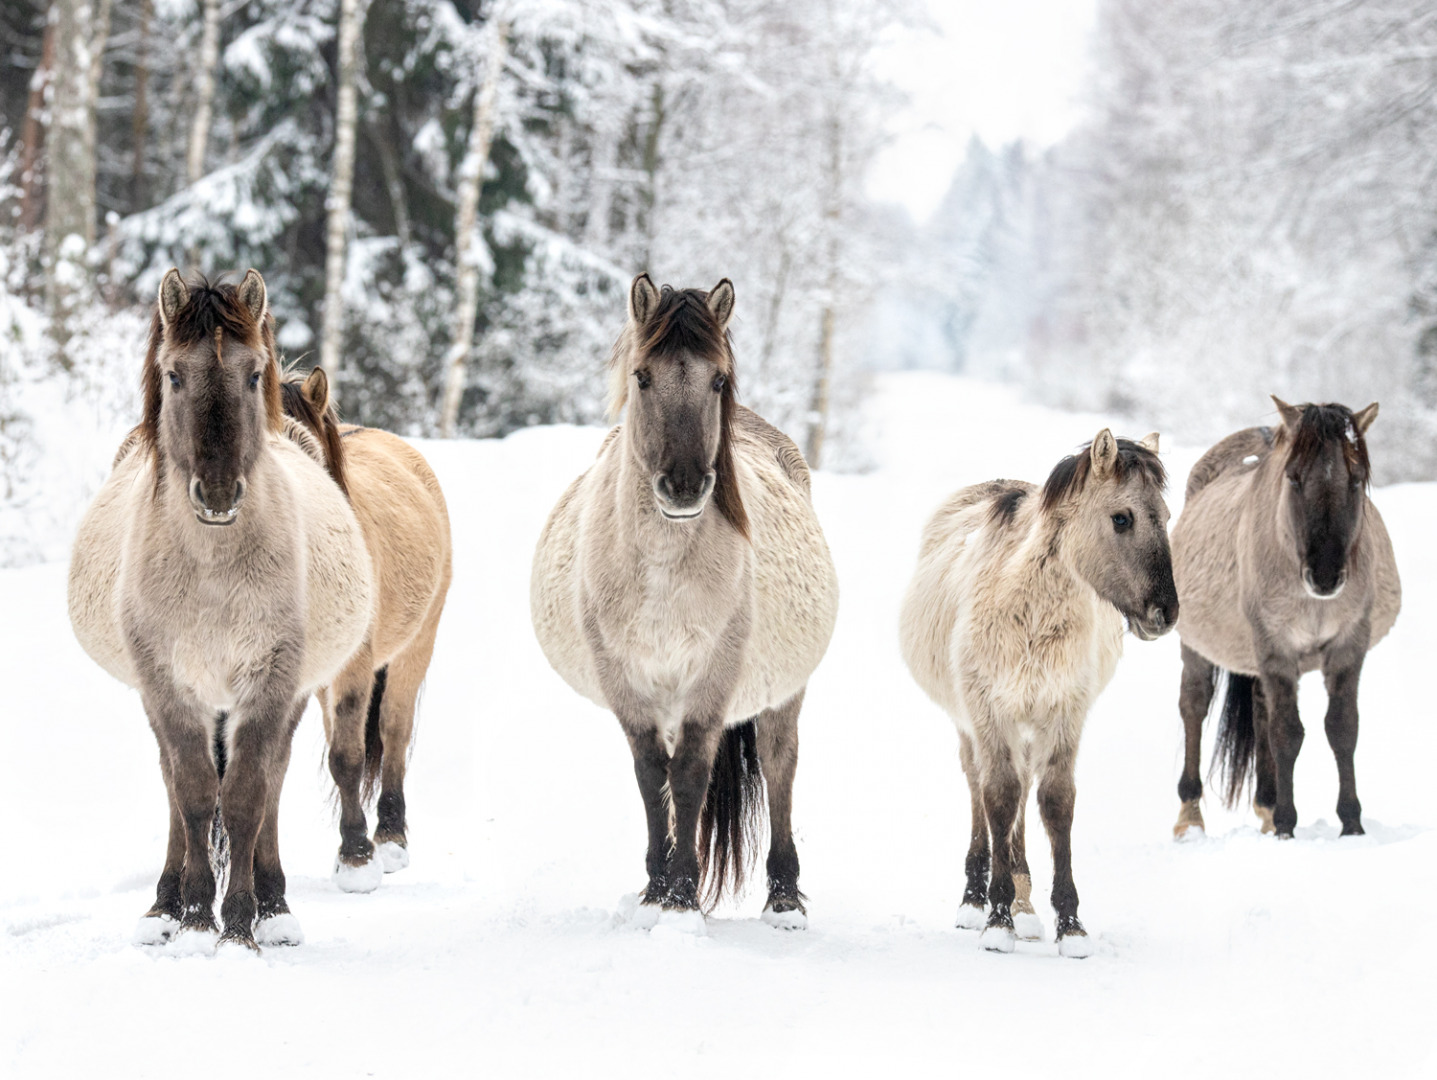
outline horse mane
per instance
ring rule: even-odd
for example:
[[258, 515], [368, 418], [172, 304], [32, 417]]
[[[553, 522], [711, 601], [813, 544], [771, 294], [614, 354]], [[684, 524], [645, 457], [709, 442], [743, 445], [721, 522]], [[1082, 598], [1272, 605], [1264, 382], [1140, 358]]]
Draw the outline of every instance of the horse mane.
[[320, 410], [301, 392], [305, 374], [292, 367], [283, 372], [280, 382], [283, 412], [310, 430], [322, 448], [326, 467], [331, 477], [347, 498], [349, 497], [344, 446], [339, 428], [340, 420], [337, 409], [331, 397], [324, 410]]
[[157, 303], [151, 320], [142, 375], [142, 419], [133, 434], [154, 460], [157, 487], [160, 479], [159, 456], [159, 430], [164, 372], [160, 368], [158, 357], [161, 346], [184, 347], [215, 338], [217, 333], [228, 333], [269, 356], [263, 379], [268, 428], [277, 432], [283, 429], [283, 412], [279, 382], [278, 350], [274, 335], [273, 316], [266, 312], [262, 323], [254, 318], [248, 307], [240, 298], [236, 286], [222, 280], [212, 283], [201, 274], [186, 281], [188, 299], [166, 329]]
[[[1092, 472], [1091, 442], [1077, 452], [1062, 459], [1053, 469], [1043, 487], [1041, 505], [1042, 512], [1049, 512], [1082, 492]], [[1166, 487], [1166, 472], [1157, 454], [1136, 442], [1125, 438], [1116, 438], [1118, 453], [1114, 463], [1115, 477], [1121, 484], [1131, 476], [1138, 476], [1145, 484], [1155, 486], [1161, 491]]]
[[720, 512], [745, 539], [750, 538], [749, 522], [739, 489], [733, 455], [737, 407], [737, 380], [731, 340], [707, 306], [708, 292], [694, 288], [678, 289], [664, 285], [656, 309], [642, 326], [628, 325], [615, 344], [610, 359], [610, 413], [616, 417], [627, 402], [630, 358], [635, 352], [651, 361], [675, 360], [691, 354], [710, 361], [726, 379], [721, 395], [720, 441], [715, 463], [716, 480], [713, 497]]
[[1288, 463], [1299, 468], [1305, 468], [1315, 464], [1325, 448], [1335, 441], [1341, 446], [1345, 463], [1351, 476], [1359, 478], [1364, 485], [1370, 484], [1370, 461], [1364, 434], [1358, 428], [1351, 410], [1339, 403], [1317, 404], [1308, 403], [1300, 406], [1301, 416], [1295, 432], [1283, 427], [1281, 437], [1290, 439]]

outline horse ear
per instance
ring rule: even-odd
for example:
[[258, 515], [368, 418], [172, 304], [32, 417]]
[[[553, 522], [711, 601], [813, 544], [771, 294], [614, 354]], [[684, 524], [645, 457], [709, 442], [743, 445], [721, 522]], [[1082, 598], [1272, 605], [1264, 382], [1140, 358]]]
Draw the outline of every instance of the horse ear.
[[1353, 415], [1353, 422], [1359, 433], [1365, 435], [1378, 414], [1378, 403], [1374, 401], [1366, 407]]
[[708, 295], [706, 303], [708, 309], [717, 322], [721, 330], [726, 330], [733, 313], [735, 301], [734, 287], [729, 278], [723, 278]]
[[1111, 477], [1115, 471], [1118, 449], [1110, 429], [1105, 428], [1094, 438], [1091, 448], [1091, 457], [1094, 476], [1101, 480]]
[[1270, 395], [1271, 399], [1276, 407], [1286, 428], [1295, 431], [1301, 421], [1302, 410], [1291, 405], [1274, 395]]
[[188, 301], [189, 292], [177, 268], [171, 268], [163, 277], [159, 287], [157, 301], [162, 323], [167, 329]]
[[323, 414], [329, 406], [329, 382], [326, 374], [321, 367], [314, 367], [304, 380], [301, 387], [301, 392], [304, 397], [318, 413]]
[[1139, 445], [1150, 452], [1156, 454], [1159, 452], [1159, 439], [1160, 437], [1158, 432], [1151, 432], [1139, 441]]
[[647, 272], [637, 275], [631, 284], [628, 307], [630, 319], [639, 326], [644, 325], [656, 310], [659, 299], [659, 293]]
[[267, 296], [266, 287], [262, 277], [257, 270], [251, 268], [247, 270], [238, 288], [238, 295], [257, 323], [262, 322], [267, 307]]

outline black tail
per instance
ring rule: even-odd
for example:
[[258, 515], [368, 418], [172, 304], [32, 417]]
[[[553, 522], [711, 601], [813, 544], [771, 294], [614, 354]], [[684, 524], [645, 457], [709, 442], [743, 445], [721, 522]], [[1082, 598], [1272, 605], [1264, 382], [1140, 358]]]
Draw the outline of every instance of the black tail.
[[383, 742], [380, 724], [380, 713], [387, 680], [387, 667], [375, 671], [365, 726], [365, 760], [362, 799], [367, 802], [371, 799], [380, 776], [383, 756]]
[[710, 781], [700, 821], [699, 851], [702, 875], [701, 888], [704, 910], [712, 910], [727, 889], [735, 897], [741, 892], [755, 858], [765, 809], [763, 780], [757, 749], [756, 723], [751, 720], [725, 730], [711, 770]]
[[1210, 774], [1215, 772], [1219, 775], [1225, 803], [1230, 808], [1235, 808], [1241, 801], [1255, 770], [1254, 752], [1256, 745], [1254, 706], [1255, 677], [1226, 672], [1227, 687], [1214, 749]]

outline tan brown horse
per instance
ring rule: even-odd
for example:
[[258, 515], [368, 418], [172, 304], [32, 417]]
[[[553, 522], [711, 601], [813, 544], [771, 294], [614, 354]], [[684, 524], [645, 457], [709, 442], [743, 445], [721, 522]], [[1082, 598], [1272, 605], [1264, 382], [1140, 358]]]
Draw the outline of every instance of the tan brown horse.
[[1223, 671], [1229, 674], [1217, 755], [1226, 764], [1228, 805], [1235, 803], [1255, 771], [1254, 807], [1265, 831], [1291, 838], [1297, 821], [1292, 786], [1295, 761], [1305, 733], [1297, 711], [1297, 681], [1303, 673], [1321, 669], [1330, 699], [1324, 727], [1339, 770], [1338, 812], [1344, 835], [1363, 833], [1353, 767], [1358, 728], [1357, 689], [1365, 654], [1390, 630], [1401, 607], [1401, 590], [1393, 549], [1380, 514], [1367, 496], [1370, 470], [1365, 434], [1379, 411], [1376, 402], [1356, 413], [1339, 404], [1292, 406], [1274, 397], [1282, 422], [1277, 428], [1252, 428], [1230, 435], [1207, 452], [1190, 473], [1185, 507], [1172, 533], [1174, 571], [1184, 614], [1177, 630], [1184, 646], [1180, 706], [1186, 734], [1186, 758], [1178, 789], [1182, 805], [1175, 835], [1201, 829], [1200, 732]]
[[[409, 865], [404, 781], [418, 693], [427, 671], [452, 574], [452, 548], [446, 504], [436, 477], [422, 455], [400, 437], [381, 430], [339, 424], [324, 370], [316, 368], [305, 377], [289, 372], [282, 382], [283, 409], [319, 437], [332, 477], [348, 495], [360, 525], [371, 560], [375, 590], [374, 614], [366, 639], [333, 684], [318, 693], [324, 716], [331, 772], [341, 801], [341, 843], [333, 876], [343, 891], [368, 892], [378, 887], [384, 874]], [[368, 838], [364, 804], [378, 778], [381, 782], [373, 842]]]

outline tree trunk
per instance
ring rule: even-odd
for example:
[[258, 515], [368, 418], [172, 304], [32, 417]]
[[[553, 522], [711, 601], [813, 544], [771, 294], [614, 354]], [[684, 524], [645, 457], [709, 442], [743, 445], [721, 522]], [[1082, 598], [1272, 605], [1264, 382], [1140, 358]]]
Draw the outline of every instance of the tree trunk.
[[204, 167], [211, 122], [218, 51], [220, 14], [219, 0], [203, 0], [203, 26], [196, 85], [195, 112], [191, 122], [186, 163], [186, 179], [188, 184], [195, 184], [205, 173]]
[[148, 205], [144, 185], [144, 170], [148, 121], [148, 98], [149, 64], [148, 51], [153, 0], [141, 0], [139, 34], [135, 72], [134, 105], [132, 117], [132, 132], [133, 154], [131, 177], [130, 204], [132, 213]]
[[51, 334], [61, 366], [69, 367], [63, 348], [70, 336], [70, 319], [80, 298], [87, 290], [86, 255], [95, 237], [95, 102], [108, 29], [110, 0], [54, 0], [51, 13], [55, 42], [47, 164], [47, 190], [43, 255], [46, 271], [46, 299], [51, 318]]
[[842, 202], [842, 128], [836, 112], [830, 114], [827, 126], [829, 156], [829, 190], [824, 215], [827, 234], [827, 274], [824, 300], [820, 318], [820, 338], [817, 368], [810, 411], [810, 427], [806, 456], [811, 469], [820, 469], [830, 407], [830, 386], [834, 362], [834, 347], [836, 308], [841, 281], [839, 232]]
[[55, 22], [49, 19], [44, 30], [41, 59], [31, 79], [22, 137], [23, 146], [20, 173], [22, 181], [21, 224], [23, 230], [30, 231], [40, 222], [44, 185], [42, 150], [45, 130], [45, 91], [54, 66]]
[[341, 351], [343, 331], [343, 311], [342, 288], [345, 273], [347, 236], [351, 203], [357, 115], [356, 76], [362, 21], [361, 0], [341, 0], [338, 33], [338, 80], [334, 158], [331, 186], [327, 203], [325, 282], [320, 360], [334, 386], [338, 387], [341, 374]]
[[483, 80], [475, 95], [473, 120], [466, 154], [459, 173], [456, 220], [456, 266], [458, 275], [452, 342], [448, 361], [440, 424], [440, 437], [453, 438], [463, 392], [477, 313], [478, 271], [473, 251], [483, 171], [488, 159], [494, 124], [497, 93], [508, 44], [509, 24], [501, 14], [495, 17], [492, 25], [487, 62]]

